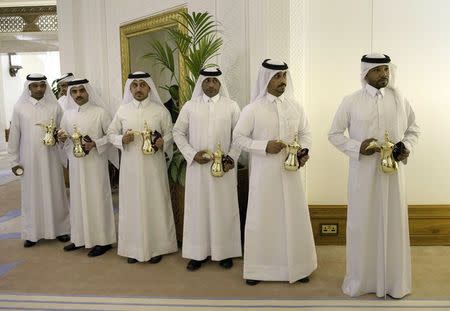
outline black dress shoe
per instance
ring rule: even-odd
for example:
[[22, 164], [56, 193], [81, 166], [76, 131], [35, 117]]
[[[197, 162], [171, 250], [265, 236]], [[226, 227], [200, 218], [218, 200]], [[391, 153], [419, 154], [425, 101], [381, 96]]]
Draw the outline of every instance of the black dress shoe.
[[157, 256], [153, 257], [152, 257], [148, 262], [152, 264], [156, 264], [160, 262], [162, 259], [162, 255]]
[[261, 282], [259, 280], [255, 280], [247, 279], [246, 282], [247, 285], [253, 286], [258, 284], [259, 283]]
[[23, 246], [26, 248], [32, 247], [32, 246], [36, 245], [37, 242], [29, 241], [31, 240], [27, 240], [25, 241]]
[[61, 235], [56, 237], [57, 240], [61, 242], [69, 242], [70, 240], [70, 235], [64, 234], [66, 235]]
[[106, 252], [112, 248], [111, 244], [107, 245], [101, 246], [100, 245], [96, 245], [88, 254], [89, 257], [96, 257], [102, 255]]
[[83, 246], [76, 246], [74, 243], [70, 243], [72, 244], [69, 244], [65, 246], [64, 247], [64, 251], [72, 251], [85, 247]]
[[233, 262], [232, 258], [226, 258], [228, 259], [221, 260], [219, 263], [220, 266], [226, 269], [231, 269], [229, 268], [233, 267]]
[[187, 266], [186, 269], [190, 271], [194, 271], [199, 269], [201, 266], [203, 262], [204, 264], [207, 260], [207, 258], [201, 261], [193, 260], [191, 260], [189, 261]]
[[133, 258], [128, 258], [127, 261], [128, 264], [134, 264], [138, 262], [138, 260]]
[[308, 283], [310, 281], [309, 277], [304, 277], [306, 278], [303, 278], [299, 280], [298, 281], [298, 282], [303, 283]]

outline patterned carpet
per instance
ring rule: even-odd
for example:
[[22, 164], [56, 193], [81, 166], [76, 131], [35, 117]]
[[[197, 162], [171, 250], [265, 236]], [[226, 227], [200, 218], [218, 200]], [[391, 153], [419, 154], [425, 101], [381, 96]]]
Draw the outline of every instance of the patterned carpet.
[[19, 177], [17, 177], [12, 173], [10, 169], [6, 169], [4, 170], [0, 170], [0, 185], [3, 185], [15, 180], [19, 179]]
[[189, 299], [167, 298], [134, 298], [65, 296], [23, 295], [0, 295], [0, 309], [25, 310], [140, 310], [158, 310], [165, 311], [186, 310], [213, 310], [218, 311], [227, 310], [310, 310], [380, 310], [448, 310], [450, 306], [450, 300], [445, 301], [427, 300], [381, 301], [359, 300], [315, 299], [309, 300], [305, 299], [299, 300], [277, 300], [259, 299], [255, 300], [213, 299]]
[[450, 247], [412, 247], [413, 269], [413, 294], [402, 300], [380, 299], [372, 295], [365, 295], [354, 300], [343, 295], [340, 288], [345, 271], [345, 246], [317, 246], [319, 268], [313, 274], [309, 284], [288, 284], [284, 282], [264, 282], [253, 287], [247, 286], [242, 279], [242, 259], [236, 259], [233, 269], [225, 271], [215, 263], [210, 262], [194, 273], [185, 270], [186, 260], [182, 258], [180, 252], [164, 257], [162, 262], [157, 265], [141, 264], [129, 265], [124, 258], [117, 256], [116, 248], [101, 257], [89, 258], [85, 249], [68, 253], [61, 250], [64, 244], [56, 241], [40, 241], [34, 248], [24, 249], [20, 237], [20, 183], [15, 181], [0, 185], [0, 284], [0, 310], [211, 310], [370, 310], [450, 310], [450, 269], [449, 265]]

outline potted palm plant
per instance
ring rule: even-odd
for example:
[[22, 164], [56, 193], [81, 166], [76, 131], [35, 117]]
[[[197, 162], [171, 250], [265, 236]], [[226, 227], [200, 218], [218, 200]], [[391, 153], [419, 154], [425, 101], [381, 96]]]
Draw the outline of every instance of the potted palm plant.
[[[168, 107], [174, 123], [183, 103], [190, 99], [201, 69], [209, 67], [218, 66], [211, 62], [214, 57], [218, 55], [223, 43], [222, 39], [219, 35], [218, 24], [214, 19], [212, 15], [207, 12], [181, 12], [179, 18], [175, 19], [180, 27], [176, 27], [167, 29], [169, 35], [170, 41], [166, 42], [155, 41], [151, 42], [152, 51], [144, 56], [153, 60], [154, 64], [161, 68], [161, 72], [165, 71], [169, 71], [170, 75], [170, 79], [169, 83], [160, 87], [169, 92], [174, 104]], [[171, 185], [171, 194], [177, 232], [178, 241], [181, 241], [182, 237], [184, 206], [184, 186], [186, 174], [186, 162], [178, 148], [175, 148], [173, 158], [169, 167], [169, 178]], [[174, 57], [177, 51], [181, 56], [186, 68], [186, 73], [178, 78], [176, 72], [176, 63]], [[187, 86], [184, 88], [176, 87], [182, 84]]]
[[[175, 104], [170, 108], [174, 123], [183, 103], [190, 99], [201, 69], [207, 67], [218, 66], [210, 62], [214, 57], [218, 55], [223, 42], [222, 38], [218, 36], [218, 24], [208, 12], [180, 12], [180, 18], [174, 20], [182, 27], [176, 27], [167, 29], [170, 38], [170, 42], [165, 42], [155, 41], [151, 42], [152, 51], [144, 56], [153, 60], [155, 64], [161, 68], [161, 72], [166, 71], [170, 72], [170, 83], [160, 87], [169, 92]], [[169, 177], [172, 182], [177, 184], [184, 185], [186, 164], [180, 152], [176, 149], [173, 160], [169, 168]], [[183, 77], [177, 78], [175, 64], [174, 56], [177, 51], [180, 53], [186, 67], [186, 73]], [[178, 86], [182, 83], [181, 78], [186, 84], [186, 88], [173, 87]], [[179, 90], [179, 94], [175, 94], [175, 90]]]

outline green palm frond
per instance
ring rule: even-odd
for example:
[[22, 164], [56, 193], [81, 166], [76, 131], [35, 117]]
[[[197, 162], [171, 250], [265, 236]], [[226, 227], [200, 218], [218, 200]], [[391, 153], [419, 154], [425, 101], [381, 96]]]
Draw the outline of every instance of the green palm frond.
[[216, 22], [212, 19], [212, 15], [206, 12], [200, 13], [193, 12], [192, 16], [189, 16], [190, 23], [191, 29], [192, 27], [191, 33], [193, 45], [195, 46], [199, 43], [201, 39], [207, 36], [214, 34], [216, 31], [217, 26]]
[[213, 57], [217, 56], [220, 49], [223, 43], [223, 42], [222, 38], [216, 38], [213, 36], [207, 36], [202, 38], [199, 42], [198, 47], [198, 52], [199, 56], [202, 60], [202, 66], [205, 66]]
[[164, 90], [168, 92], [169, 92], [170, 86], [171, 85], [165, 85], [163, 86], [159, 86], [159, 88]]
[[175, 49], [172, 49], [166, 41], [163, 45], [160, 41], [155, 41], [151, 43], [153, 51], [142, 56], [144, 58], [150, 58], [154, 60], [156, 64], [161, 67], [161, 72], [168, 70], [171, 75], [171, 79], [176, 79], [175, 74], [175, 65], [174, 56]]
[[194, 90], [196, 82], [196, 79], [191, 78], [189, 75], [184, 77], [184, 81], [186, 82], [187, 86], [186, 90], [180, 89], [180, 101], [184, 103], [185, 102], [189, 100], [191, 98], [193, 90]]
[[174, 152], [172, 160], [169, 167], [169, 175], [172, 181], [177, 181], [178, 177], [178, 173], [180, 168], [180, 164], [184, 159], [181, 153], [178, 149], [177, 151], [179, 152]]
[[192, 38], [188, 35], [178, 29], [174, 28], [171, 28], [167, 30], [170, 37], [174, 42], [176, 46], [176, 48], [180, 51], [183, 56], [192, 44]]
[[203, 37], [200, 41], [198, 47], [191, 47], [189, 51], [189, 56], [186, 60], [186, 65], [189, 69], [189, 71], [194, 79], [195, 80], [198, 78], [200, 70], [205, 67], [211, 67], [217, 65], [209, 63], [213, 57], [217, 56], [219, 51], [222, 44], [222, 38], [214, 38], [213, 36]]
[[190, 32], [190, 28], [188, 23], [188, 19], [190, 18], [188, 13], [184, 12], [180, 12], [179, 14], [179, 18], [175, 18], [171, 20], [175, 22], [183, 29], [180, 31], [189, 33]]
[[186, 173], [187, 163], [188, 162], [184, 161], [180, 164], [179, 171], [177, 182], [183, 186], [185, 185]]
[[[191, 12], [193, 13], [182, 12], [174, 21], [179, 26], [166, 29], [170, 40], [174, 47], [172, 49], [167, 42], [162, 43], [157, 41], [152, 44], [153, 51], [144, 56], [154, 60], [155, 64], [161, 66], [161, 71], [168, 70], [171, 72], [171, 80], [175, 79], [178, 86], [181, 81], [176, 81], [174, 54], [177, 50], [183, 60], [186, 68], [186, 72], [185, 76], [179, 78], [187, 85], [186, 89], [179, 89], [179, 97], [182, 104], [190, 99], [201, 69], [218, 65], [212, 63], [213, 58], [219, 55], [220, 49], [223, 44], [223, 40], [218, 35], [218, 29], [219, 23], [215, 21], [213, 16], [207, 12]], [[171, 163], [169, 167], [169, 176], [172, 182], [184, 185], [186, 174], [186, 163], [180, 151], [176, 149]], [[170, 85], [166, 85], [160, 88], [168, 91]]]

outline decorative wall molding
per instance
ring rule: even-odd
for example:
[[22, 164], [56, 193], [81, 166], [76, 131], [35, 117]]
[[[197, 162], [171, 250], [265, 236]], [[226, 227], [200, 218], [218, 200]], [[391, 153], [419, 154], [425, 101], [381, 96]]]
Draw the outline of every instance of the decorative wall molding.
[[57, 12], [55, 4], [52, 6], [37, 6], [15, 7], [0, 7], [0, 33], [34, 32], [57, 32], [58, 28]]
[[[411, 245], [450, 245], [450, 205], [410, 205], [408, 209], [409, 215], [409, 225]], [[345, 245], [347, 205], [310, 205], [309, 207], [312, 226], [315, 241], [317, 245]], [[321, 234], [321, 224], [335, 224], [338, 226], [337, 235], [325, 235]]]
[[223, 45], [217, 62], [220, 66], [223, 73], [230, 96], [234, 100], [242, 107], [249, 103], [249, 89], [250, 87], [248, 70], [249, 58], [248, 49], [247, 30], [246, 20], [248, 16], [247, 5], [248, 1], [233, 2], [231, 1], [216, 1], [216, 19], [220, 25], [219, 30], [223, 41]]
[[[187, 8], [183, 7], [172, 10], [152, 16], [136, 21], [120, 26], [120, 47], [121, 53], [122, 75], [122, 88], [124, 87], [127, 77], [130, 72], [130, 48], [129, 39], [149, 32], [163, 30], [172, 27], [180, 27], [176, 20], [180, 20], [180, 12], [187, 12]], [[186, 69], [184, 64], [184, 60], [180, 54], [178, 59], [179, 65], [179, 73], [180, 89], [187, 89], [187, 84], [186, 80], [180, 78], [186, 76]]]

